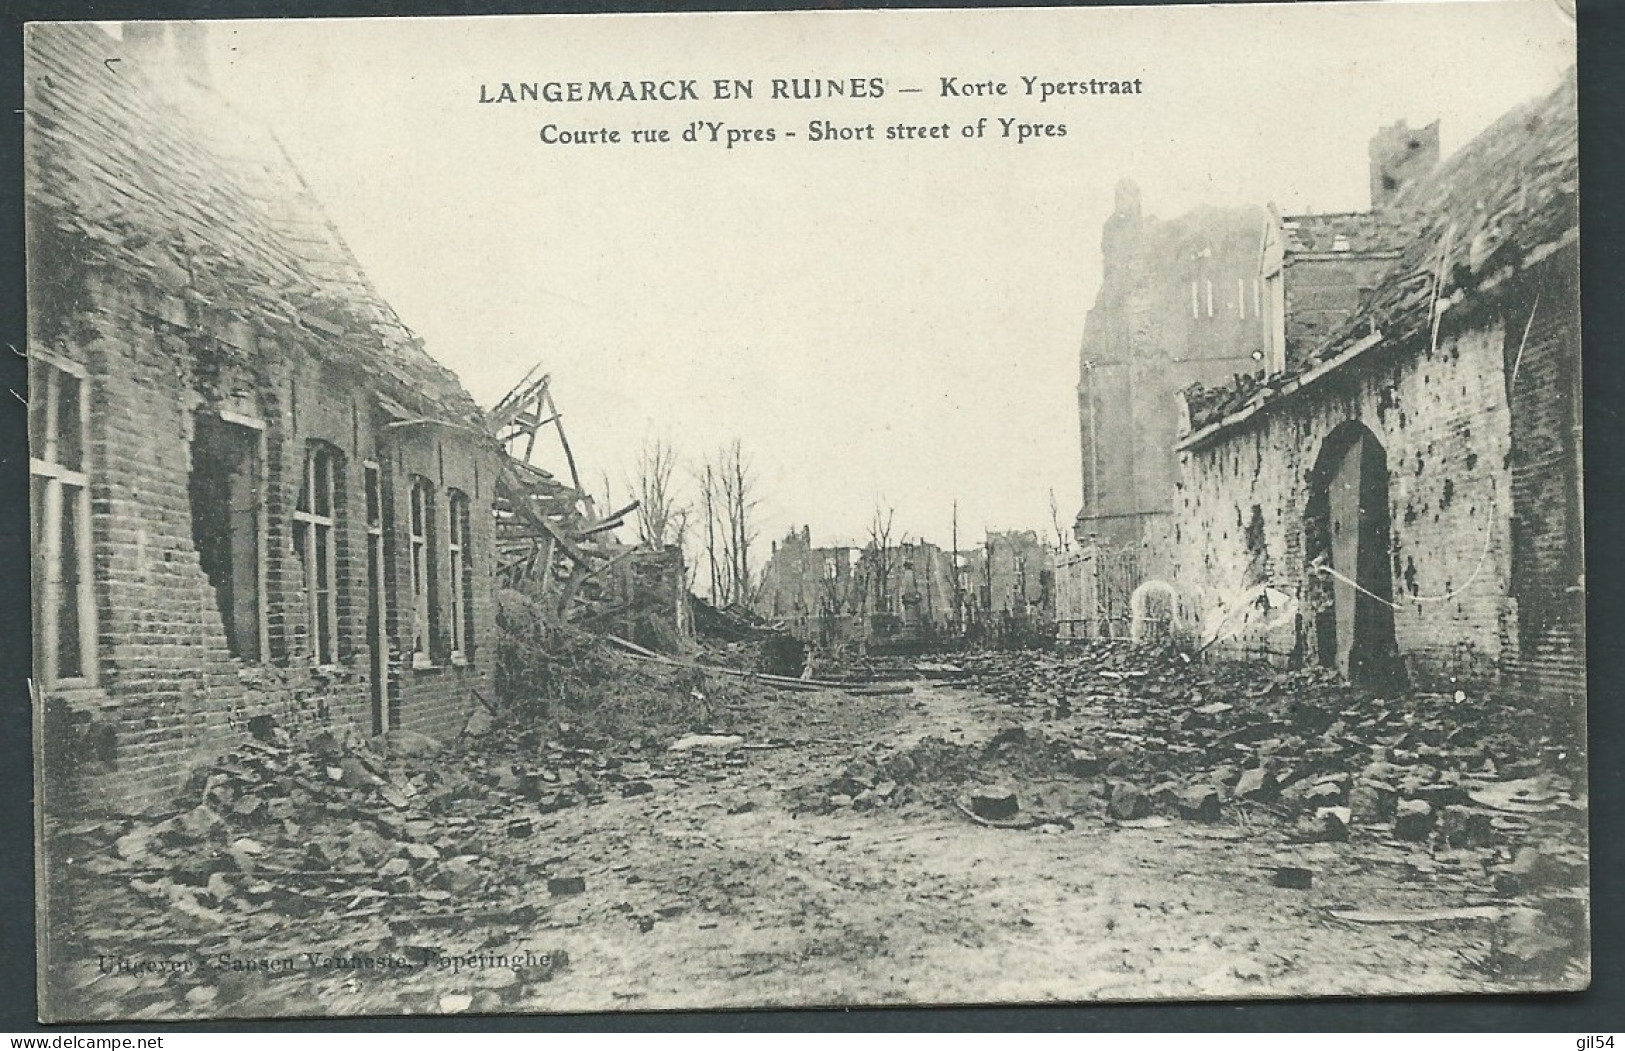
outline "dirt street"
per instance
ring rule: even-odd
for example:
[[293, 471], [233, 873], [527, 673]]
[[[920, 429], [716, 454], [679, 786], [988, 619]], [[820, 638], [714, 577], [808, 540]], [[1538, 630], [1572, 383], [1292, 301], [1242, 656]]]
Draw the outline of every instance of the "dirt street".
[[[163, 855], [162, 842], [184, 844], [203, 807], [161, 824], [73, 830], [85, 843], [107, 832], [71, 887], [82, 920], [72, 941], [53, 947], [55, 992], [104, 1017], [393, 1014], [1416, 993], [1584, 984], [1584, 965], [1537, 909], [1490, 878], [1517, 843], [1480, 844], [1477, 851], [1395, 839], [1393, 823], [1354, 828], [1343, 841], [1326, 841], [1236, 797], [1211, 814], [1112, 816], [1134, 793], [1080, 773], [1044, 763], [1058, 742], [1132, 740], [1099, 705], [1035, 713], [980, 683], [916, 681], [879, 694], [761, 692], [725, 736], [694, 736], [603, 773], [621, 788], [551, 813], [513, 791], [508, 761], [471, 751], [429, 760], [476, 770], [490, 788], [447, 795], [476, 809], [472, 818], [440, 804], [436, 820], [395, 820], [407, 856], [346, 884], [335, 847], [325, 875], [272, 864], [258, 840], [233, 839], [208, 819], [199, 842], [230, 843], [219, 863], [198, 864], [198, 849]], [[1584, 823], [1541, 813], [1542, 828], [1516, 817], [1500, 839], [1557, 842]], [[1016, 796], [1017, 820], [979, 821], [965, 805], [977, 793]], [[1557, 949], [1558, 970], [1507, 972], [1508, 944], [1524, 963]], [[408, 870], [431, 858], [438, 873], [410, 894]], [[1021, 660], [999, 666], [1008, 674], [1029, 675]], [[246, 795], [230, 813], [262, 810]], [[355, 766], [328, 767], [340, 783]]]
[[[1021, 831], [982, 827], [925, 802], [899, 810], [798, 816], [787, 802], [788, 790], [840, 767], [849, 750], [817, 744], [753, 754], [713, 782], [687, 787], [650, 803], [571, 813], [553, 829], [560, 849], [580, 852], [591, 890], [552, 915], [559, 927], [546, 936], [570, 953], [573, 974], [537, 990], [524, 1009], [1016, 1001], [1444, 991], [1483, 984], [1484, 921], [1405, 926], [1328, 922], [1325, 912], [1340, 907], [1422, 909], [1482, 902], [1469, 880], [1446, 873], [1416, 874], [1407, 851], [1344, 844], [1284, 845], [1281, 837], [1232, 825], [1113, 828], [1099, 822]], [[946, 730], [955, 742], [984, 743], [1002, 726], [996, 707], [974, 693], [927, 685], [906, 698], [862, 699], [821, 695], [811, 702], [834, 713], [852, 703], [887, 708], [896, 721], [880, 733], [903, 741]], [[1319, 877], [1308, 891], [1276, 889], [1269, 877], [1282, 864], [1307, 866]], [[655, 921], [636, 938], [640, 917]]]

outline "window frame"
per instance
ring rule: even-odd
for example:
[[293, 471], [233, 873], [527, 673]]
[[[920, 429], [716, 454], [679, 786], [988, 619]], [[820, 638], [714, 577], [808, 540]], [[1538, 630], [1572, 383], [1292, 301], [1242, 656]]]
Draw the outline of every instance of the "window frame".
[[432, 482], [420, 476], [413, 476], [409, 487], [407, 525], [409, 575], [412, 603], [411, 661], [413, 668], [431, 668], [435, 666], [436, 633], [438, 626], [434, 580], [435, 566], [434, 537], [434, 487]]
[[[293, 545], [301, 561], [310, 663], [318, 667], [330, 667], [338, 664], [339, 644], [338, 610], [341, 582], [338, 570], [337, 536], [343, 462], [337, 449], [325, 442], [312, 442], [307, 449], [300, 493], [293, 514]], [[318, 465], [326, 465], [326, 515], [319, 511]]]
[[[30, 400], [44, 398], [43, 448], [36, 448], [31, 417], [29, 439], [30, 521], [33, 556], [34, 587], [40, 590], [33, 606], [35, 649], [32, 671], [41, 687], [90, 688], [98, 683], [98, 632], [95, 602], [93, 537], [90, 516], [89, 372], [82, 365], [36, 352], [30, 354]], [[69, 499], [74, 511], [74, 614], [78, 624], [78, 675], [61, 675], [61, 622], [63, 575], [63, 513]], [[78, 467], [57, 460], [61, 444], [61, 377], [70, 376], [76, 384]], [[36, 506], [35, 482], [43, 484], [44, 490]]]
[[452, 632], [450, 658], [453, 664], [467, 664], [472, 660], [474, 632], [472, 601], [472, 549], [470, 500], [466, 493], [452, 488], [447, 494], [448, 526], [446, 553], [450, 572], [449, 613]]

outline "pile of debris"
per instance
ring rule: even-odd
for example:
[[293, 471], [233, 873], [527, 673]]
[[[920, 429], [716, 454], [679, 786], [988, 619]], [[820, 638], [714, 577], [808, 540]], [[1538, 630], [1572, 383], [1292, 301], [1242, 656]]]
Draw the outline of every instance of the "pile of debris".
[[739, 678], [678, 661], [662, 663], [641, 660], [603, 636], [554, 622], [524, 595], [507, 589], [498, 593], [496, 695], [490, 710], [496, 728], [505, 732], [563, 722], [604, 740], [635, 741], [645, 737], [670, 738], [683, 733], [710, 729], [748, 701], [749, 688]]
[[1100, 785], [1081, 784], [1078, 792], [1058, 793], [1051, 782], [1061, 779], [1088, 779], [1099, 772], [1099, 766], [1067, 738], [1052, 736], [1037, 728], [1010, 727], [984, 743], [957, 743], [938, 736], [927, 736], [904, 748], [877, 746], [851, 759], [838, 775], [798, 792], [795, 806], [805, 812], [828, 813], [847, 808], [862, 810], [903, 807], [915, 803], [951, 806], [979, 797], [988, 785], [994, 794], [1011, 795], [1010, 785], [1021, 783], [1030, 806], [1044, 809], [1062, 793], [1078, 802], [1100, 793]]
[[[1446, 848], [1489, 848], [1519, 837], [1537, 815], [1568, 815], [1578, 838], [1583, 826], [1583, 750], [1568, 735], [1563, 715], [1459, 692], [1384, 697], [1346, 685], [1322, 668], [1285, 672], [1255, 663], [1194, 662], [1180, 653], [1102, 642], [1082, 653], [966, 654], [955, 660], [969, 675], [956, 681], [1032, 714], [1032, 722], [1008, 727], [983, 745], [955, 744], [938, 739], [858, 757], [841, 775], [817, 787], [805, 803], [810, 809], [869, 808], [921, 797], [963, 805], [971, 788], [1069, 779], [1081, 783], [1075, 811], [1122, 823], [1164, 817], [1211, 823], [1228, 818], [1287, 825], [1299, 840], [1343, 840], [1358, 827], [1404, 842], [1434, 842]], [[1545, 867], [1570, 866], [1582, 853], [1558, 847]], [[1496, 876], [1509, 887], [1521, 877], [1511, 865]]]
[[1192, 661], [1179, 653], [1102, 642], [1079, 656], [972, 654], [962, 660], [977, 687], [1036, 715], [1072, 741], [1080, 770], [1094, 767], [1107, 782], [1112, 816], [1125, 821], [1156, 811], [1215, 821], [1227, 807], [1243, 807], [1287, 818], [1306, 817], [1326, 836], [1341, 836], [1349, 823], [1392, 823], [1398, 839], [1420, 840], [1436, 832], [1452, 843], [1485, 842], [1494, 824], [1516, 825], [1515, 813], [1583, 806], [1570, 792], [1583, 775], [1583, 748], [1572, 738], [1567, 715], [1492, 697], [1421, 693], [1385, 697], [1347, 685], [1323, 668], [1286, 672], [1261, 664]]
[[[583, 893], [587, 881], [568, 856], [543, 849], [552, 812], [619, 799], [638, 800], [696, 780], [718, 780], [749, 759], [737, 749], [740, 739], [697, 734], [612, 739], [572, 723], [493, 726], [485, 736], [447, 747], [423, 735], [398, 730], [372, 741], [343, 741], [325, 731], [298, 743], [280, 728], [256, 722], [255, 738], [197, 773], [183, 796], [166, 812], [83, 822], [49, 835], [54, 871], [63, 874], [51, 891], [74, 933], [56, 954], [83, 965], [49, 975], [73, 990], [117, 975], [96, 962], [166, 955], [205, 963], [122, 990], [106, 1006], [124, 1016], [150, 1007], [155, 1016], [217, 1011], [246, 997], [269, 995], [260, 973], [250, 982], [220, 961], [296, 958], [294, 970], [312, 979], [322, 973], [302, 953], [331, 945], [365, 945], [371, 958], [403, 960], [402, 972], [423, 972], [450, 947], [520, 938], [560, 899]], [[565, 959], [556, 955], [547, 969], [521, 978], [545, 982]], [[518, 985], [503, 985], [503, 997], [517, 995]]]

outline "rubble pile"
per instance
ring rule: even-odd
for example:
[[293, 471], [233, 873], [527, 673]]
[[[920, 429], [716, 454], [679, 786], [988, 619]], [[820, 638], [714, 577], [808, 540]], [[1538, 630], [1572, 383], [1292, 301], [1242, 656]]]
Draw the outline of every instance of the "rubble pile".
[[[240, 996], [266, 994], [264, 982], [243, 980], [226, 963], [281, 958], [298, 946], [366, 945], [373, 958], [408, 961], [427, 974], [444, 947], [480, 943], [486, 927], [493, 946], [523, 935], [559, 899], [583, 893], [587, 882], [568, 857], [548, 849], [550, 813], [618, 798], [641, 802], [688, 783], [720, 781], [750, 762], [751, 751], [738, 736], [692, 733], [672, 739], [646, 734], [619, 741], [570, 722], [524, 728], [510, 723], [447, 747], [421, 734], [395, 731], [373, 741], [342, 741], [327, 731], [298, 742], [271, 724], [257, 724], [255, 738], [194, 775], [186, 794], [169, 812], [91, 821], [58, 830], [49, 839], [62, 879], [55, 893], [73, 919], [74, 945], [63, 945], [65, 958], [94, 961], [147, 958], [158, 952], [204, 963], [142, 990], [156, 1016], [224, 1007]], [[319, 976], [323, 966], [296, 953], [294, 972]], [[117, 973], [92, 966], [74, 980], [93, 982]], [[118, 1010], [137, 1013], [145, 1005], [125, 998]], [[396, 979], [386, 985], [408, 996], [415, 988]], [[507, 979], [500, 969], [483, 977]]]
[[747, 701], [749, 692], [735, 679], [690, 668], [636, 661], [598, 635], [549, 622], [523, 594], [511, 591], [499, 592], [496, 697], [489, 710], [496, 730], [510, 734], [560, 721], [604, 740], [635, 741], [650, 735], [664, 737], [704, 729]]
[[1080, 720], [1102, 728], [1084, 745], [1094, 747], [1109, 775], [1206, 774], [1234, 789], [1250, 769], [1268, 771], [1245, 779], [1244, 795], [1266, 802], [1294, 796], [1328, 780], [1382, 782], [1398, 794], [1425, 795], [1433, 802], [1449, 802], [1462, 792], [1439, 787], [1474, 779], [1492, 783], [1545, 773], [1570, 778], [1582, 773], [1579, 743], [1571, 738], [1564, 715], [1489, 696], [1417, 693], [1387, 698], [1343, 683], [1331, 671], [1316, 668], [1287, 672], [1262, 664], [1193, 661], [1174, 651], [1145, 650], [1103, 642], [1078, 655], [1039, 655], [1025, 659], [996, 654], [971, 655], [962, 660], [977, 688], [1000, 697], [1013, 708], [1030, 710], [1056, 728]]
[[928, 736], [905, 748], [874, 746], [847, 763], [840, 774], [801, 792], [797, 802], [800, 810], [825, 814], [848, 807], [858, 810], [903, 806], [917, 802], [944, 803], [953, 800], [955, 792], [967, 785], [1089, 776], [1099, 768], [1079, 764], [1076, 746], [1066, 738], [1052, 736], [1037, 728], [1011, 727], [982, 744], [957, 743], [938, 736]]
[[610, 775], [565, 773], [531, 800], [521, 779], [497, 761], [477, 755], [450, 755], [429, 737], [397, 731], [384, 738], [385, 747], [342, 742], [326, 731], [297, 745], [280, 729], [260, 725], [253, 739], [194, 776], [186, 796], [169, 813], [86, 822], [55, 831], [48, 845], [63, 877], [53, 892], [75, 920], [64, 958], [100, 963], [74, 976], [75, 983], [104, 980], [119, 973], [111, 961], [168, 955], [198, 963], [141, 990], [157, 1014], [221, 1006], [265, 987], [239, 973], [260, 970], [260, 961], [293, 957], [290, 973], [318, 974], [326, 957], [305, 959], [287, 946], [369, 945], [369, 960], [407, 960], [420, 967], [441, 952], [447, 933], [483, 926], [514, 932], [537, 917], [537, 906], [526, 899], [538, 882], [561, 875], [554, 859], [530, 856], [522, 847], [547, 799], [606, 790]]
[[[326, 730], [297, 741], [267, 718], [250, 723], [253, 738], [196, 773], [184, 794], [165, 812], [84, 822], [52, 832], [53, 871], [63, 873], [57, 899], [75, 919], [72, 958], [95, 961], [171, 950], [190, 959], [225, 959], [263, 945], [284, 945], [301, 929], [415, 960], [431, 958], [446, 931], [464, 941], [484, 923], [511, 933], [524, 930], [554, 898], [582, 893], [583, 877], [545, 849], [550, 813], [618, 799], [653, 798], [677, 785], [721, 780], [750, 761], [751, 748], [782, 748], [782, 740], [747, 746], [734, 731], [756, 734], [763, 706], [776, 702], [719, 676], [628, 660], [595, 638], [554, 630], [546, 695], [479, 706], [462, 735], [450, 745], [400, 729], [374, 739], [341, 739]], [[199, 975], [183, 973], [151, 994], [159, 1015], [229, 996], [212, 972], [202, 995]]]
[[933, 782], [946, 786], [1066, 777], [1090, 783], [1101, 817], [1128, 822], [1158, 815], [1212, 823], [1235, 815], [1287, 822], [1302, 839], [1342, 840], [1354, 826], [1378, 827], [1402, 842], [1431, 841], [1453, 848], [1493, 846], [1526, 827], [1531, 814], [1581, 811], [1582, 750], [1568, 737], [1563, 716], [1493, 698], [1451, 694], [1416, 694], [1387, 698], [1348, 686], [1324, 668], [1287, 672], [1260, 664], [1194, 661], [1179, 652], [1102, 641], [1081, 652], [964, 654], [955, 660], [969, 675], [956, 681], [1031, 717], [978, 746], [926, 741], [907, 749], [861, 755], [838, 777], [819, 787], [829, 806], [870, 806], [910, 797], [893, 787]]

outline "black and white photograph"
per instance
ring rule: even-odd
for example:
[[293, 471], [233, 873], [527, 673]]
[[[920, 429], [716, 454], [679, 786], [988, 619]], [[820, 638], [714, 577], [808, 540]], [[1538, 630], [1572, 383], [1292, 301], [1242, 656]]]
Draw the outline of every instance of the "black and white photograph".
[[1591, 971], [1576, 25], [1562, 0], [29, 23], [25, 28], [23, 112], [29, 520], [39, 1019], [59, 1023], [1504, 994], [1585, 990]]

